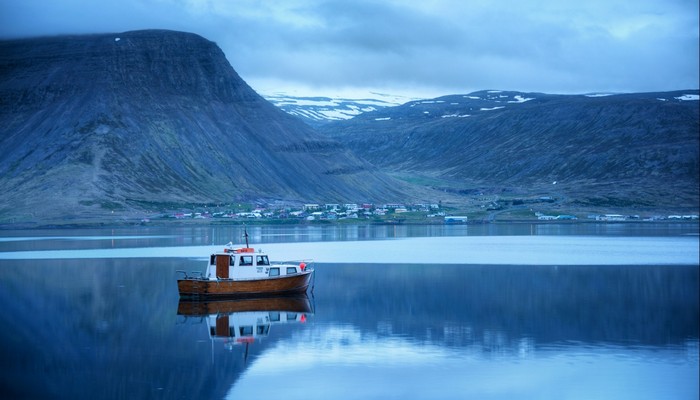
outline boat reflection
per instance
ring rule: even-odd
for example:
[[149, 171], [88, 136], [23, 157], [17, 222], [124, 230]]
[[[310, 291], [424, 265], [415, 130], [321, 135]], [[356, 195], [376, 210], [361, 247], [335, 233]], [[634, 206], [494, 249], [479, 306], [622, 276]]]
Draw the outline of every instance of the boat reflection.
[[209, 337], [214, 341], [222, 342], [230, 348], [236, 345], [249, 344], [268, 336], [272, 325], [306, 322], [308, 316], [313, 314], [313, 308], [308, 297], [304, 294], [290, 297], [271, 297], [208, 301], [189, 301], [181, 299], [178, 306], [178, 314], [189, 318], [193, 317], [207, 320]]

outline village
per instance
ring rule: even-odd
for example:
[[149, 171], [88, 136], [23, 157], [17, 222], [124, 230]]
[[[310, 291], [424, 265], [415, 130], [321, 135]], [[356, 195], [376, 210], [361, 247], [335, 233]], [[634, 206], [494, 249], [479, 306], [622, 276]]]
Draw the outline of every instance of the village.
[[[606, 222], [642, 221], [658, 221], [669, 220], [673, 221], [686, 220], [698, 220], [699, 216], [695, 214], [689, 215], [671, 215], [665, 216], [657, 215], [643, 218], [638, 215], [606, 214], [601, 215], [595, 214], [589, 214], [586, 218], [590, 220]], [[571, 215], [548, 215], [538, 212], [535, 215], [539, 221], [554, 221], [577, 220], [578, 217]]]
[[292, 222], [298, 221], [319, 222], [370, 220], [379, 221], [391, 221], [395, 222], [418, 218], [433, 219], [439, 219], [441, 224], [446, 212], [440, 210], [440, 204], [417, 204], [407, 205], [396, 203], [377, 205], [366, 203], [359, 204], [355, 203], [340, 204], [334, 203], [319, 204], [309, 203], [298, 207], [286, 206], [257, 205], [253, 206], [238, 205], [237, 210], [221, 211], [205, 211], [179, 212], [166, 216], [177, 220], [188, 219], [218, 219], [251, 220], [285, 221]]
[[698, 221], [698, 214], [678, 215], [634, 215], [611, 213], [578, 215], [545, 213], [530, 209], [516, 217], [509, 217], [506, 212], [500, 215], [492, 209], [476, 212], [471, 212], [445, 207], [440, 203], [419, 203], [413, 204], [389, 203], [376, 205], [369, 203], [348, 203], [344, 204], [330, 203], [323, 204], [309, 203], [295, 206], [274, 204], [239, 204], [226, 207], [222, 206], [204, 205], [185, 211], [166, 213], [151, 219], [184, 221], [191, 220], [210, 220], [243, 222], [252, 221], [264, 223], [339, 223], [412, 224], [461, 224], [503, 221], [514, 222], [613, 222]]

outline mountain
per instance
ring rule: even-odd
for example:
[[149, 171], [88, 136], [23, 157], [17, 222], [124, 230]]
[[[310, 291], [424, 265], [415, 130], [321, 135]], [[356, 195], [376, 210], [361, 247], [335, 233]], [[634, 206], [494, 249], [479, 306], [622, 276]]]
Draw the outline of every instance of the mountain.
[[345, 145], [318, 133], [298, 119], [278, 109], [253, 91], [236, 73], [216, 44], [194, 34], [159, 30], [148, 30], [111, 34], [38, 38], [0, 42], [0, 187], [0, 221], [63, 219], [154, 209], [162, 206], [198, 203], [224, 203], [262, 200], [307, 201], [376, 201], [403, 198], [405, 185], [377, 171], [372, 165], [354, 156]]
[[491, 90], [410, 102], [400, 106], [361, 114], [351, 120], [334, 122], [318, 129], [335, 140], [341, 141], [359, 155], [380, 168], [432, 187], [465, 195], [492, 194], [537, 195], [557, 198], [570, 207], [591, 208], [661, 208], [697, 211], [699, 199], [699, 142], [700, 132], [698, 90], [654, 93], [566, 95], [496, 91]]
[[699, 199], [698, 156], [699, 127], [698, 90], [656, 93], [576, 95], [488, 91], [397, 104], [383, 96], [376, 100], [277, 98], [277, 104], [289, 112], [338, 120], [303, 120], [280, 109], [253, 91], [236, 73], [216, 44], [199, 36], [180, 32], [150, 30], [112, 34], [69, 36], [0, 41], [0, 203], [0, 222], [60, 221], [128, 215], [196, 204], [227, 204], [241, 202], [402, 202], [414, 199], [456, 201], [474, 209], [485, 203], [472, 201], [483, 194], [514, 198], [532, 196], [556, 199], [555, 205], [565, 210], [665, 209], [697, 212]]
[[264, 98], [287, 113], [298, 117], [308, 124], [314, 127], [319, 127], [329, 122], [350, 119], [362, 113], [380, 110], [384, 108], [397, 106], [413, 99], [379, 93], [371, 93], [371, 97], [363, 98], [332, 97], [314, 96], [296, 96], [283, 93], [260, 93]]

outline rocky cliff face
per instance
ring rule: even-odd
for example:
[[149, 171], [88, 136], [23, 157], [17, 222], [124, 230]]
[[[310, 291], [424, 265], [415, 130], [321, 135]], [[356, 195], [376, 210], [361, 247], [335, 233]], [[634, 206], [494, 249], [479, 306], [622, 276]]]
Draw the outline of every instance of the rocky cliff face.
[[382, 200], [401, 197], [400, 185], [355, 156], [339, 142], [319, 134], [258, 96], [233, 70], [216, 44], [193, 34], [168, 31], [137, 31], [117, 34], [54, 37], [0, 42], [0, 187], [0, 217], [26, 219], [109, 212], [154, 207], [162, 203], [219, 203], [263, 199], [302, 201]]

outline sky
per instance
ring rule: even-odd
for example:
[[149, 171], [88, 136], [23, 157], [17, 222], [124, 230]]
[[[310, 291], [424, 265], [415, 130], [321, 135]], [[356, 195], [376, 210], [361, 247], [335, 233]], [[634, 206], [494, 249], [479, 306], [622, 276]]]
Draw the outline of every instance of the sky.
[[196, 33], [218, 44], [237, 73], [254, 89], [263, 94], [284, 93], [298, 95], [342, 96], [358, 98], [377, 93], [425, 98], [483, 90], [513, 90], [529, 92], [563, 93], [644, 92], [699, 88], [699, 0], [162, 0], [0, 0], [0, 39], [64, 34], [115, 33], [143, 29], [168, 29]]

